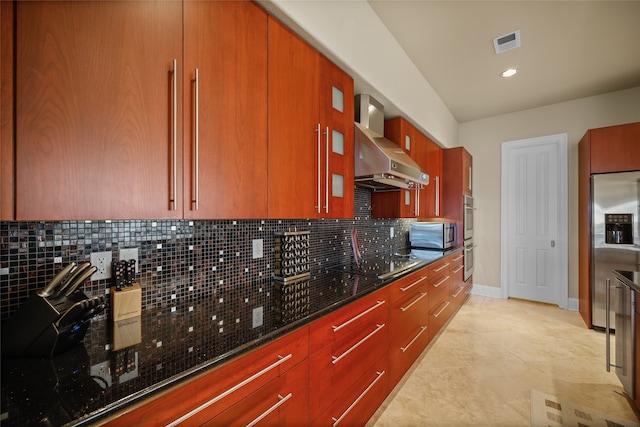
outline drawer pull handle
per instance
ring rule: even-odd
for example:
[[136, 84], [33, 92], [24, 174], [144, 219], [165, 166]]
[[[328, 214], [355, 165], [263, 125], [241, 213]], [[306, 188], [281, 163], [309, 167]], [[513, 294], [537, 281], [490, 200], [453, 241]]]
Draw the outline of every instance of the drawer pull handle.
[[440, 287], [439, 286], [442, 284], [447, 281], [450, 277], [451, 276], [448, 276], [444, 277], [441, 281], [434, 285], [433, 284], [434, 288]]
[[422, 326], [420, 331], [418, 333], [405, 347], [401, 347], [401, 351], [404, 353], [405, 351], [409, 349], [409, 348], [420, 336], [426, 329], [427, 328], [426, 326]]
[[359, 402], [370, 390], [380, 379], [385, 373], [385, 371], [380, 372], [376, 372], [377, 376], [374, 380], [358, 397], [345, 411], [339, 418], [332, 417], [333, 422], [333, 427], [336, 427], [343, 419]]
[[354, 350], [370, 338], [375, 334], [385, 327], [385, 323], [381, 325], [377, 325], [376, 329], [369, 334], [347, 350], [339, 356], [332, 356], [332, 364], [336, 364], [337, 363]]
[[278, 397], [279, 401], [268, 409], [255, 419], [246, 426], [247, 427], [252, 427], [263, 419], [271, 413], [277, 409], [292, 397], [292, 393], [287, 394], [289, 395], [282, 397], [284, 396], [278, 395]]
[[291, 353], [286, 356], [278, 356], [279, 360], [261, 370], [250, 377], [230, 388], [208, 401], [167, 425], [167, 427], [172, 427], [177, 425], [222, 399], [273, 369], [277, 368], [277, 367], [293, 357]]
[[455, 270], [453, 272], [454, 274], [459, 272], [460, 271], [464, 268], [464, 266], [460, 266]]
[[427, 293], [421, 293], [421, 295], [410, 303], [409, 305], [405, 307], [401, 307], [402, 312], [404, 312], [407, 310], [416, 303], [427, 295]]
[[356, 316], [352, 318], [344, 323], [338, 326], [332, 326], [334, 332], [336, 332], [341, 329], [343, 328], [352, 322], [358, 319], [386, 303], [385, 299], [382, 301], [377, 301], [377, 304]]
[[434, 272], [438, 272], [443, 269], [449, 266], [451, 264], [447, 262], [447, 263], [440, 267], [436, 269], [434, 269]]
[[434, 314], [434, 318], [435, 316], [436, 318], [447, 308], [450, 303], [448, 300], [443, 307], [438, 313]]
[[415, 281], [408, 286], [403, 288], [400, 288], [401, 291], [404, 292], [408, 290], [414, 286], [427, 279], [427, 277], [423, 276], [421, 276], [421, 278]]
[[455, 298], [461, 293], [464, 288], [464, 286], [462, 286], [458, 288], [457, 292], [453, 295], [452, 294], [453, 298]]
[[464, 255], [462, 255], [458, 256], [459, 257], [453, 259], [454, 262], [458, 261], [464, 258]]

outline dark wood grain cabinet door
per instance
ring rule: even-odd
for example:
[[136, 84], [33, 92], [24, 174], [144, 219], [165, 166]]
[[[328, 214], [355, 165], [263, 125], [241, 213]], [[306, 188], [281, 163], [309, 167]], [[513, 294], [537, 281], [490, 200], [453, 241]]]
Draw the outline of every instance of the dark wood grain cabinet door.
[[590, 170], [591, 174], [600, 173], [631, 171], [640, 170], [640, 122], [594, 129], [589, 130], [591, 143], [590, 163]]
[[354, 84], [352, 78], [329, 60], [320, 56], [320, 116], [319, 120], [322, 130], [324, 156], [321, 156], [321, 194], [322, 206], [319, 216], [325, 218], [351, 218], [354, 214]]
[[423, 135], [423, 142], [425, 147], [424, 162], [424, 169], [429, 176], [429, 184], [423, 191], [424, 197], [421, 197], [421, 203], [425, 203], [421, 208], [422, 216], [430, 218], [442, 216], [442, 184], [443, 180], [442, 171], [442, 148], [429, 138]]
[[183, 79], [185, 99], [185, 156], [184, 218], [266, 218], [267, 211], [267, 13], [253, 2], [237, 1], [185, 1], [184, 6], [185, 32], [184, 49], [185, 53]]
[[321, 208], [320, 192], [322, 171], [319, 162], [322, 155], [322, 133], [319, 122], [319, 53], [274, 18], [269, 17], [269, 57], [268, 72], [269, 92], [268, 107], [269, 115], [268, 138], [268, 195], [269, 199], [268, 212], [270, 218], [312, 218], [318, 216]]
[[172, 1], [135, 2], [17, 2], [16, 39], [16, 220], [29, 220], [160, 218], [178, 218], [182, 216], [182, 150], [180, 117], [182, 113], [181, 90], [178, 82], [182, 51], [182, 3]]
[[268, 217], [274, 218], [353, 218], [354, 190], [353, 180], [354, 130], [353, 119], [354, 115], [353, 86], [352, 78], [320, 54], [303, 40], [274, 18], [269, 18], [268, 98]]

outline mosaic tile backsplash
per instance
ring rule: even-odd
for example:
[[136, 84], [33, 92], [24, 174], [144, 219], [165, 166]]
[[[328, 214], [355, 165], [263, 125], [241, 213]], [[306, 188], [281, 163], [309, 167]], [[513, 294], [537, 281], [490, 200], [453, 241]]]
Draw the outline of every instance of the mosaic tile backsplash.
[[[119, 249], [138, 248], [139, 270], [136, 278], [143, 288], [142, 309], [170, 307], [181, 303], [215, 299], [223, 310], [250, 316], [252, 307], [272, 307], [274, 285], [272, 281], [275, 264], [275, 233], [289, 231], [309, 231], [309, 267], [311, 275], [329, 265], [349, 262], [351, 255], [350, 232], [353, 227], [357, 229], [363, 255], [382, 254], [407, 246], [411, 219], [370, 219], [371, 195], [369, 190], [356, 188], [354, 219], [326, 220], [213, 220], [209, 221], [167, 220], [23, 222], [0, 222], [0, 319], [7, 319], [32, 292], [44, 286], [64, 265], [89, 261], [91, 252], [111, 251], [113, 260], [118, 260]], [[111, 279], [87, 282], [82, 290], [89, 296], [108, 294]], [[253, 259], [253, 239], [262, 239], [264, 257]], [[274, 311], [265, 309], [265, 323], [270, 323]], [[390, 227], [394, 227], [394, 237], [390, 238]]]

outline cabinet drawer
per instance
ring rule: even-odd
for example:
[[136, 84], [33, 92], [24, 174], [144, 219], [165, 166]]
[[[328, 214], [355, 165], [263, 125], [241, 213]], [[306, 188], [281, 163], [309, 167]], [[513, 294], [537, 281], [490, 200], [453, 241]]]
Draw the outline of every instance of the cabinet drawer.
[[454, 254], [449, 255], [448, 258], [450, 261], [450, 265], [449, 267], [452, 271], [458, 267], [464, 265], [464, 251], [462, 250]]
[[324, 318], [316, 323], [322, 323], [316, 331], [318, 336], [325, 338], [325, 334], [318, 333], [326, 329], [327, 325], [337, 327], [334, 339], [310, 356], [310, 382], [309, 401], [310, 419], [314, 419], [334, 402], [338, 391], [347, 389], [362, 375], [370, 370], [381, 357], [387, 358], [389, 342], [388, 321], [388, 306], [386, 302], [380, 305], [388, 295], [388, 291], [384, 290], [371, 298], [366, 298], [365, 304], [353, 304], [357, 307], [348, 307], [342, 310], [348, 312], [349, 316], [345, 317], [341, 314], [336, 318], [341, 321], [324, 324]]
[[112, 420], [106, 425], [115, 426], [145, 425], [150, 426], [173, 424], [193, 425], [205, 422], [238, 402], [307, 358], [308, 354], [308, 329], [304, 327], [275, 341], [224, 365], [202, 374], [185, 384], [176, 386], [160, 396], [152, 399]]
[[[389, 368], [390, 374], [390, 389], [392, 389], [402, 378], [407, 371], [409, 369], [429, 343], [429, 339], [428, 326], [426, 321], [428, 316], [425, 314], [425, 323], [416, 325], [410, 328], [408, 326], [403, 332], [404, 339], [401, 342], [399, 339], [390, 344], [389, 356], [390, 364]], [[390, 335], [395, 336], [395, 327]]]
[[280, 377], [270, 382], [220, 414], [203, 424], [205, 426], [241, 426], [254, 425], [261, 426], [284, 425], [299, 426], [308, 425], [308, 360], [293, 368]]
[[425, 267], [393, 283], [390, 287], [390, 302], [392, 306], [400, 301], [405, 299], [416, 292], [416, 288], [428, 283], [428, 267]]
[[337, 352], [341, 348], [349, 348], [359, 340], [362, 331], [369, 329], [376, 324], [386, 324], [388, 316], [388, 287], [359, 300], [315, 322], [310, 325], [309, 348], [309, 354], [313, 354], [326, 346], [335, 344]]
[[375, 412], [385, 399], [389, 389], [388, 376], [388, 360], [386, 355], [377, 360], [375, 364], [362, 375], [349, 387], [335, 390], [344, 390], [327, 409], [311, 422], [312, 426], [349, 426], [364, 425]]
[[450, 256], [442, 259], [433, 263], [428, 266], [429, 278], [431, 279], [444, 274], [448, 274], [448, 270], [451, 264]]
[[429, 289], [429, 312], [433, 311], [444, 299], [446, 299], [449, 293], [449, 284], [451, 280], [451, 276], [449, 274], [445, 274], [430, 280]]
[[429, 340], [433, 339], [437, 334], [450, 317], [453, 310], [451, 303], [448, 299], [444, 299], [434, 310], [430, 311], [429, 324], [428, 330], [429, 334]]
[[428, 282], [418, 288], [404, 299], [392, 305], [390, 309], [390, 316], [389, 320], [390, 328], [390, 348], [393, 349], [404, 345], [413, 338], [416, 327], [427, 326], [428, 321], [429, 307]]

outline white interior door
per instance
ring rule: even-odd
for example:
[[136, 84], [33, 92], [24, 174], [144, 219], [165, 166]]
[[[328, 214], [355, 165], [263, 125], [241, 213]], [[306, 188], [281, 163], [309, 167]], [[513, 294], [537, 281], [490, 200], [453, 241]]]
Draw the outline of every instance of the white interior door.
[[555, 304], [565, 309], [568, 304], [567, 231], [567, 189], [566, 134], [502, 143], [502, 287], [504, 296]]

